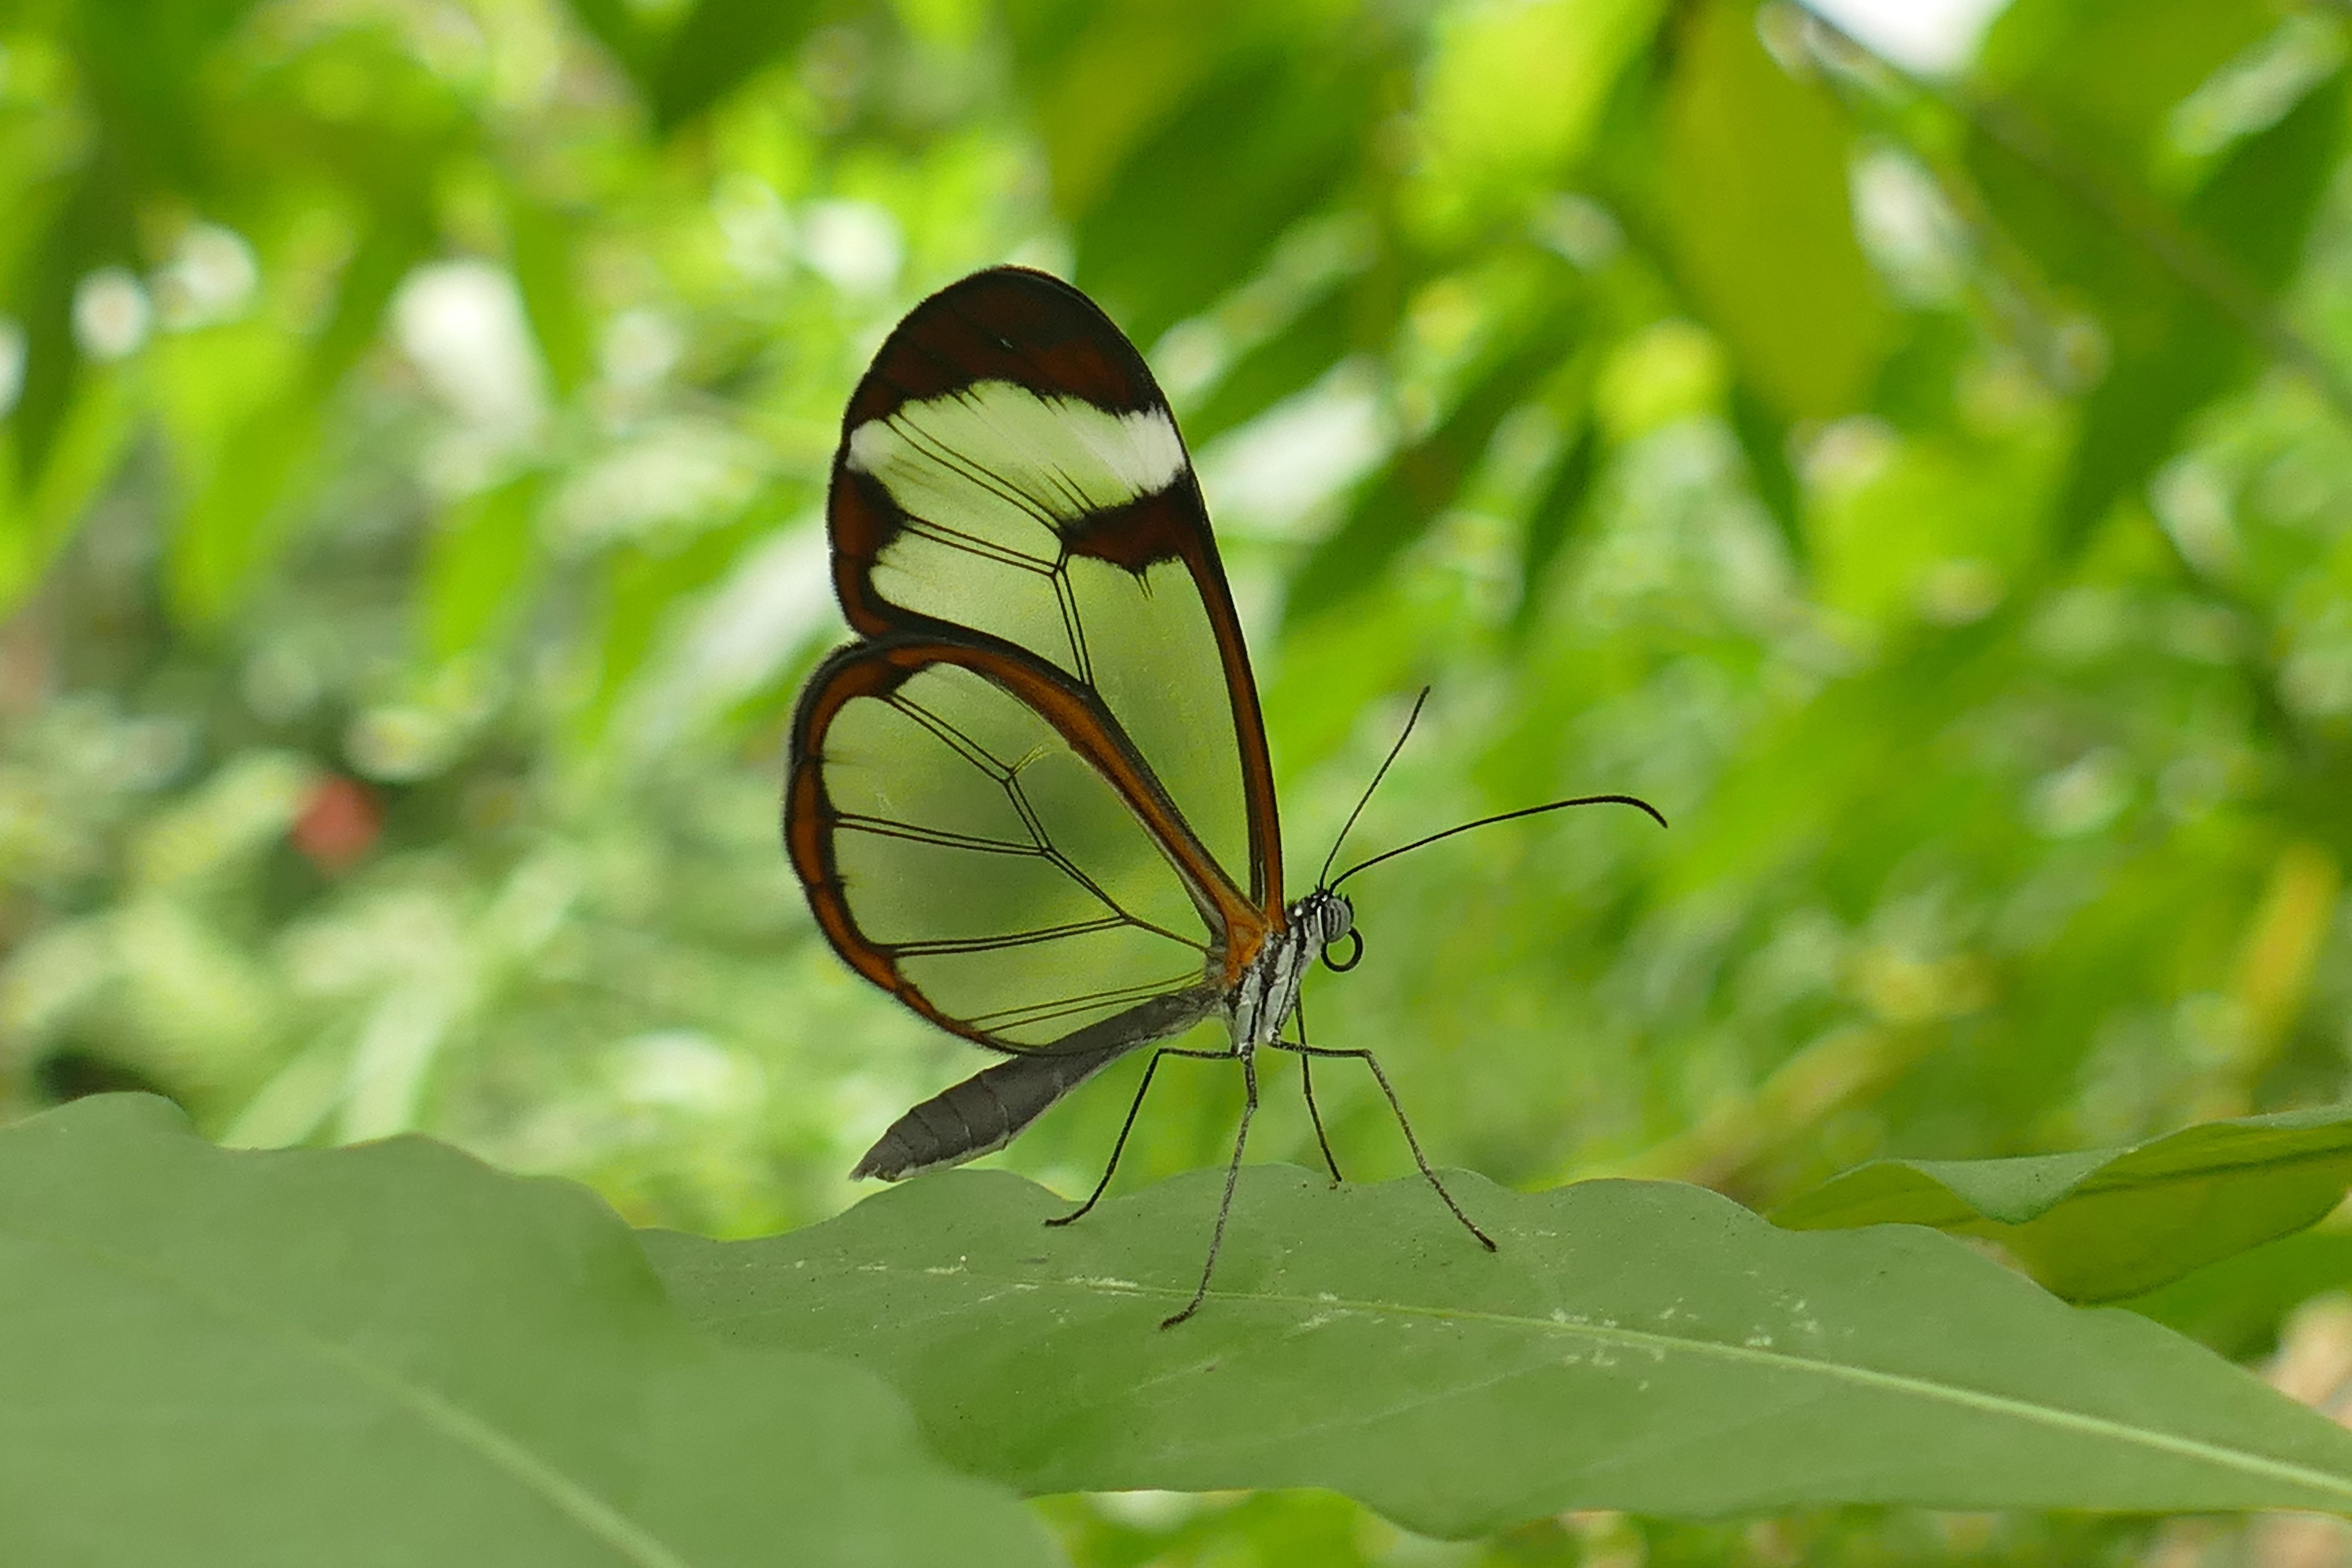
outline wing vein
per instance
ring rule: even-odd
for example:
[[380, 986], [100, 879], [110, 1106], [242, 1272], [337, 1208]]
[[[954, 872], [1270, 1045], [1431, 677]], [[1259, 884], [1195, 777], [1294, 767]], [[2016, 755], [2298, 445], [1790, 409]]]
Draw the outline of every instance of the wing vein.
[[909, 422], [894, 417], [892, 423], [910, 444], [938, 465], [1024, 513], [1057, 536], [1056, 519], [1047, 503]]
[[1199, 983], [1193, 976], [1181, 975], [1157, 983], [1143, 983], [978, 1015], [965, 1020], [978, 1027], [989, 1028], [1019, 1027], [1088, 1012], [1122, 1002], [1141, 1001], [1181, 991]]
[[932, 956], [999, 951], [1099, 932], [1134, 923], [1122, 915], [1114, 914], [1095, 920], [1072, 922], [993, 937], [941, 939], [879, 944], [884, 950], [899, 956]]
[[1052, 575], [1059, 568], [1017, 550], [929, 518], [919, 517], [909, 511], [907, 532], [947, 548], [961, 551], [996, 563], [1010, 565], [1043, 577]]
[[908, 841], [985, 853], [1050, 858], [1055, 855], [1048, 847], [1015, 843], [854, 813], [839, 813], [835, 818], [836, 826]]

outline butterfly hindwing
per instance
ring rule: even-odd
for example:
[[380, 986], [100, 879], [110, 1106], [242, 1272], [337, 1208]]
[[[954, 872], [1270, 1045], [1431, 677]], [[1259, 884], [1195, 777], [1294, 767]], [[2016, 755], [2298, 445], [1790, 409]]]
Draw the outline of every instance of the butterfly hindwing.
[[824, 931], [852, 965], [937, 1023], [980, 1043], [1008, 1051], [1088, 1052], [1181, 1031], [1217, 1006], [1231, 933], [1251, 930], [1255, 912], [1173, 811], [1093, 695], [1012, 646], [973, 637], [950, 640], [896, 634], [838, 651], [811, 681], [796, 715], [786, 806], [787, 848]]

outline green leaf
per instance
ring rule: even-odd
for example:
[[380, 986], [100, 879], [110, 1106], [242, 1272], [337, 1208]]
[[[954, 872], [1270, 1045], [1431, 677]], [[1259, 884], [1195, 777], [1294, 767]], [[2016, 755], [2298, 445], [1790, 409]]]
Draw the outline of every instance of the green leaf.
[[650, 80], [652, 107], [657, 129], [666, 133], [691, 121], [799, 44], [814, 17], [816, 7], [807, 0], [699, 0], [673, 34]]
[[1477, 220], [1510, 211], [1532, 192], [1559, 184], [1559, 172], [1587, 151], [1619, 77], [1650, 41], [1664, 8], [1654, 0], [1537, 0], [1530, 4], [1463, 7], [1440, 14], [1422, 81], [1419, 122], [1424, 144], [1417, 174], [1420, 204], [1441, 230], [1463, 235]]
[[1514, 613], [1513, 628], [1520, 636], [1531, 629], [1544, 605], [1543, 585], [1549, 572], [1573, 531], [1580, 523], [1600, 463], [1601, 436], [1599, 422], [1588, 414], [1580, 419], [1563, 448], [1542, 489], [1528, 509], [1520, 560], [1521, 599]]
[[1195, 449], [1204, 447], [1216, 436], [1248, 422], [1283, 400], [1312, 384], [1359, 345], [1357, 319], [1363, 314], [1359, 289], [1342, 282], [1303, 308], [1284, 327], [1242, 354], [1196, 408], [1186, 413], [1182, 420], [1185, 437]]
[[1476, 373], [1451, 412], [1427, 435], [1403, 447], [1366, 482], [1345, 518], [1307, 556], [1292, 583], [1288, 616], [1302, 623], [1373, 584], [1392, 561], [1434, 524], [1480, 460], [1501, 421], [1568, 359], [1574, 331], [1587, 320], [1580, 301], [1571, 296], [1541, 308], [1536, 320], [1519, 326], [1501, 351]]
[[134, 384], [121, 368], [107, 368], [81, 377], [61, 421], [52, 429], [38, 478], [20, 494], [14, 481], [16, 450], [0, 447], [0, 617], [37, 588], [45, 570], [71, 539], [88, 508], [113, 477], [136, 431], [140, 404]]
[[650, 113], [656, 132], [665, 136], [701, 115], [799, 45], [814, 21], [818, 8], [807, 0], [700, 0], [672, 26], [649, 26], [646, 8], [625, 0], [568, 0], [572, 19], [606, 48], [632, 80]]
[[943, 1470], [915, 1446], [903, 1409], [868, 1375], [809, 1356], [712, 1345], [682, 1325], [619, 1220], [583, 1189], [501, 1176], [447, 1147], [412, 1138], [350, 1150], [229, 1154], [200, 1142], [165, 1101], [121, 1095], [89, 1100], [0, 1131], [0, 1552], [10, 1563], [272, 1564], [432, 1563], [699, 1564], [1049, 1561], [1039, 1530], [1012, 1500]]
[[426, 655], [439, 661], [472, 650], [510, 626], [525, 614], [540, 563], [535, 529], [537, 508], [547, 483], [543, 473], [530, 472], [472, 497], [444, 516], [426, 546], [421, 594], [422, 642]]
[[10, 421], [19, 492], [30, 493], [45, 478], [52, 449], [68, 424], [84, 367], [74, 336], [72, 315], [77, 287], [90, 273], [105, 266], [136, 259], [131, 195], [120, 169], [94, 161], [60, 184], [49, 220], [25, 258], [14, 293], [13, 309], [24, 328], [22, 378]]
[[1978, 83], [2007, 97], [2032, 100], [2078, 145], [2127, 162], [2138, 154], [2153, 129], [2221, 65], [2275, 24], [2276, 9], [2263, 0], [2020, 0], [2003, 8], [1983, 39], [1974, 74]]
[[577, 283], [575, 252], [576, 220], [538, 201], [519, 187], [509, 185], [507, 195], [509, 258], [528, 321], [551, 383], [559, 395], [570, 396], [587, 380], [593, 369], [593, 321]]
[[1678, 272], [1701, 311], [1729, 345], [1748, 383], [1784, 418], [1835, 416], [1860, 405], [1884, 350], [1890, 322], [1880, 288], [1854, 235], [1848, 197], [1848, 132], [1824, 95], [1790, 79], [1763, 49], [1752, 5], [1721, 0], [1699, 12], [1683, 42], [1665, 110], [1664, 179], [1667, 225]]
[[2280, 1326], [2294, 1309], [2318, 1295], [2352, 1287], [2352, 1232], [2324, 1226], [2289, 1236], [2216, 1262], [2150, 1292], [2118, 1303], [2206, 1344], [2232, 1360], [2243, 1362], [2269, 1354], [2276, 1346]]
[[1729, 420], [1746, 462], [1754, 491], [1780, 530], [1793, 556], [1801, 562], [1807, 553], [1797, 477], [1789, 458], [1790, 427], [1746, 386], [1734, 385], [1729, 399]]
[[2352, 1107], [2339, 1105], [2193, 1126], [2126, 1150], [1976, 1161], [1876, 1161], [1843, 1174], [1775, 1211], [1774, 1222], [1795, 1229], [1841, 1228], [1892, 1222], [1926, 1225], [1997, 1239], [2048, 1289], [2076, 1300], [2109, 1300], [2147, 1291], [2201, 1266], [2315, 1224], [2340, 1202], [2352, 1180]]
[[716, 581], [734, 563], [750, 535], [778, 510], [772, 497], [762, 496], [719, 526], [709, 528], [681, 543], [671, 541], [635, 542], [612, 551], [603, 563], [603, 605], [596, 646], [595, 683], [573, 718], [576, 733], [584, 743], [602, 735], [624, 690], [652, 656], [663, 627], [687, 596]]
[[286, 509], [295, 477], [318, 447], [326, 404], [362, 353], [374, 342], [383, 314], [411, 264], [424, 254], [424, 235], [398, 218], [379, 224], [344, 267], [332, 305], [293, 372], [225, 432], [215, 451], [203, 455], [201, 481], [190, 498], [172, 540], [169, 570], [173, 607], [183, 618], [199, 624], [216, 622], [233, 608], [286, 542]]
[[2314, 82], [2273, 123], [2234, 142], [2192, 191], [2152, 191], [2148, 174], [2172, 165], [2178, 106], [2275, 22], [2272, 8], [2244, 0], [2160, 0], [2160, 4], [2030, 0], [2010, 9], [1988, 38], [1982, 76], [1996, 93], [1977, 113], [1967, 157], [1993, 215], [2051, 280], [2094, 311], [2105, 336], [2106, 365], [2085, 401], [2082, 434], [2056, 508], [2060, 539], [2076, 549], [2117, 499], [2135, 490], [2174, 447], [2189, 416], [2284, 342], [2273, 306], [2300, 258], [2344, 139], [2345, 93], [2341, 73]]
[[1248, 274], [1285, 229], [1325, 205], [1361, 155], [1360, 131], [1378, 105], [1363, 84], [1381, 66], [1359, 42], [1346, 51], [1258, 50], [1226, 60], [1128, 156], [1099, 196], [1073, 216], [1076, 279], [1139, 344], [1150, 345], [1170, 325], [1206, 306]]
[[2075, 1310], [1953, 1240], [1911, 1227], [1817, 1235], [1783, 1231], [1717, 1194], [1682, 1184], [1597, 1181], [1522, 1196], [1461, 1174], [1454, 1191], [1500, 1246], [1481, 1250], [1416, 1180], [1334, 1188], [1307, 1172], [1276, 1165], [1244, 1171], [1213, 1292], [1196, 1318], [1170, 1331], [1155, 1325], [1192, 1287], [1222, 1178], [1198, 1172], [1109, 1203], [1067, 1230], [1042, 1225], [1067, 1204], [1010, 1173], [957, 1172], [919, 1179], [803, 1232], [737, 1244], [648, 1232], [646, 1249], [688, 1314], [732, 1342], [848, 1354], [895, 1383], [950, 1459], [1025, 1489], [1316, 1486], [1341, 1490], [1421, 1532], [1464, 1537], [1570, 1508], [1689, 1516], [1851, 1502], [1911, 1502], [1948, 1508], [2352, 1509], [2352, 1436], [2200, 1348], [2128, 1313]]
[[604, 46], [640, 88], [650, 79], [658, 53], [657, 43], [646, 27], [638, 7], [629, 0], [567, 0], [568, 8], [581, 27]]

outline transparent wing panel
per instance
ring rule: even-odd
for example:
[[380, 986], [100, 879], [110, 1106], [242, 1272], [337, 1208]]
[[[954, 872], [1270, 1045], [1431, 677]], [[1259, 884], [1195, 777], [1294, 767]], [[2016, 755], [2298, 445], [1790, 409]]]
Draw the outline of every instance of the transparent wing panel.
[[1137, 570], [1068, 551], [1066, 537], [1119, 507], [1181, 487], [1189, 520], [1197, 519], [1182, 446], [1164, 407], [1117, 415], [1076, 399], [1041, 396], [1007, 382], [982, 382], [869, 421], [849, 434], [847, 465], [880, 483], [907, 521], [877, 554], [871, 582], [885, 600], [937, 619], [985, 631], [1028, 649], [1097, 691], [1206, 847], [1238, 885], [1248, 886], [1247, 797], [1223, 658], [1199, 586], [1182, 560], [1166, 558]]
[[1248, 843], [1246, 799], [1233, 709], [1209, 616], [1189, 572], [1179, 561], [1156, 563], [1139, 575], [1106, 562], [1076, 557], [1065, 568], [1078, 621], [1087, 633], [1094, 686], [1210, 852], [1246, 888]]
[[1209, 925], [1166, 857], [1112, 788], [1036, 713], [971, 670], [934, 665], [885, 695], [853, 698], [814, 742], [833, 814], [832, 847], [845, 902], [860, 932], [940, 1012], [1019, 1047], [1039, 1048], [1149, 996], [1201, 984], [1211, 948]]

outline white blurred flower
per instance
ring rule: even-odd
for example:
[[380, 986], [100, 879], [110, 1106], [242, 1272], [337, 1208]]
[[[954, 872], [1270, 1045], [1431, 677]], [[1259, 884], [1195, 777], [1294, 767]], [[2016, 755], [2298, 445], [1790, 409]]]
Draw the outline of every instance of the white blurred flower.
[[616, 1090], [623, 1100], [639, 1106], [663, 1108], [705, 1115], [743, 1110], [757, 1105], [762, 1089], [757, 1072], [708, 1035], [692, 1029], [666, 1029], [635, 1036], [616, 1046], [613, 1066]]
[[119, 361], [137, 352], [144, 343], [152, 328], [153, 313], [147, 293], [131, 272], [121, 268], [107, 268], [84, 277], [76, 290], [72, 313], [76, 337], [85, 353], [100, 361]]
[[155, 289], [158, 314], [165, 328], [184, 330], [236, 318], [248, 306], [259, 283], [259, 268], [250, 246], [235, 231], [214, 224], [192, 225], [182, 237], [172, 260], [156, 273]]
[[683, 335], [676, 325], [651, 310], [639, 309], [624, 311], [611, 321], [602, 337], [599, 352], [599, 369], [604, 380], [623, 390], [636, 390], [658, 383], [676, 366], [685, 349]]
[[748, 279], [766, 281], [782, 278], [793, 260], [795, 234], [791, 216], [767, 182], [738, 171], [721, 178], [712, 196], [712, 213], [726, 241], [729, 262]]
[[2029, 812], [2036, 828], [2050, 837], [2073, 837], [2095, 832], [2110, 825], [2130, 802], [2134, 787], [2125, 758], [2113, 748], [2099, 748], [2039, 782], [2034, 788]]
[[705, 526], [719, 521], [744, 503], [757, 484], [766, 455], [756, 444], [721, 425], [709, 421], [680, 419], [648, 429], [641, 438], [612, 448], [572, 475], [548, 509], [551, 540], [562, 551], [583, 551], [673, 524]]
[[1986, 28], [2005, 5], [2007, 0], [1805, 0], [1806, 5], [1848, 30], [1867, 47], [1906, 68], [1934, 76], [1955, 74], [1970, 60]]
[[1388, 452], [1394, 435], [1379, 396], [1378, 374], [1364, 361], [1349, 359], [1309, 388], [1280, 403], [1239, 429], [1216, 438], [1201, 455], [1199, 467], [1223, 521], [1281, 533], [1295, 526], [1307, 513], [1369, 471]]
[[813, 202], [804, 209], [801, 247], [803, 258], [811, 268], [845, 292], [871, 294], [886, 291], [896, 279], [903, 259], [903, 246], [898, 224], [888, 212], [870, 203], [844, 199]]
[[0, 418], [12, 411], [21, 392], [26, 353], [26, 343], [23, 330], [13, 319], [0, 318]]
[[403, 350], [438, 395], [462, 418], [491, 433], [512, 437], [529, 432], [543, 413], [544, 395], [541, 368], [518, 289], [504, 270], [470, 258], [435, 263], [417, 268], [402, 285], [394, 306], [395, 331]]

